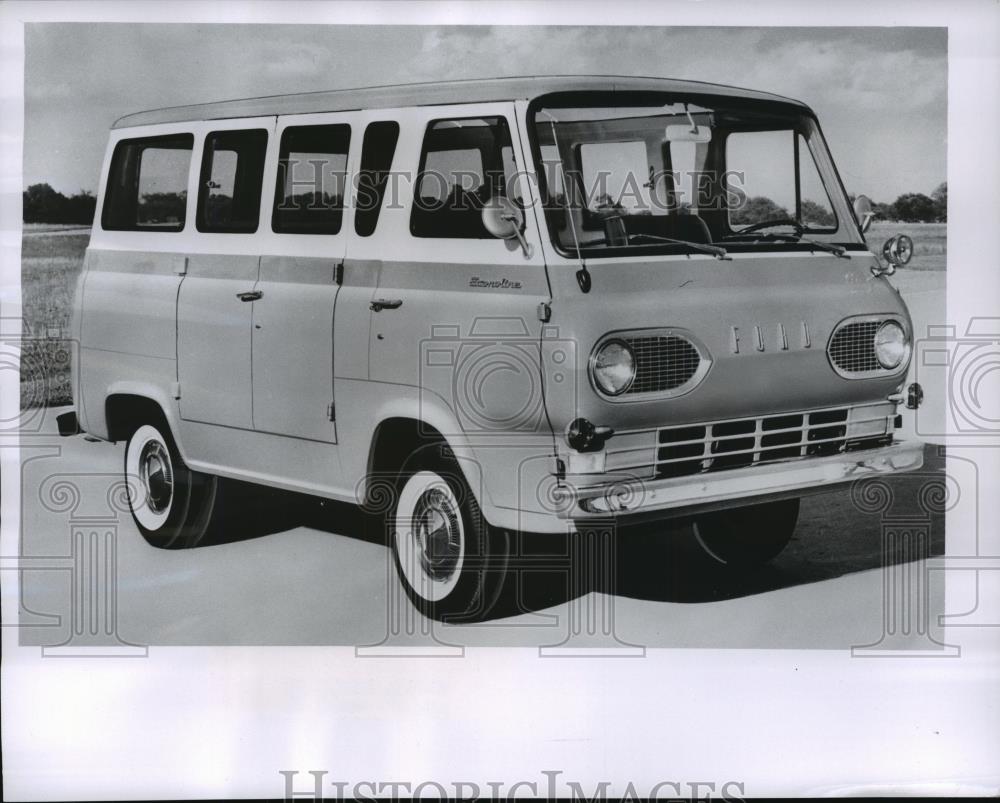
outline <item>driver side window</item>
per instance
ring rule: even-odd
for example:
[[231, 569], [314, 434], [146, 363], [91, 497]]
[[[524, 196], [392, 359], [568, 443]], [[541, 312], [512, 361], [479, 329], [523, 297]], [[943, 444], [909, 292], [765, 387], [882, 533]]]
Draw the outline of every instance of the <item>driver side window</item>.
[[481, 210], [492, 197], [502, 196], [518, 202], [517, 168], [512, 157], [513, 151], [507, 121], [501, 117], [483, 117], [431, 121], [426, 130], [416, 184], [410, 227], [413, 236], [435, 238], [494, 239], [482, 224]]

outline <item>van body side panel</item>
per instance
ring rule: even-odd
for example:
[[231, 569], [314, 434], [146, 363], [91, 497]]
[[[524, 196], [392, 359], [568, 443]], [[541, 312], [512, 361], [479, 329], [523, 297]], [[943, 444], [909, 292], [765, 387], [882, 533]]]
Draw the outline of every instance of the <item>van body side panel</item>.
[[86, 280], [83, 284], [83, 309], [80, 326], [80, 407], [87, 411], [85, 430], [101, 438], [108, 437], [108, 426], [105, 420], [105, 401], [113, 384], [121, 379], [133, 380], [150, 389], [157, 388], [167, 397], [172, 383], [176, 380], [175, 339], [175, 306], [181, 278], [175, 271], [176, 255], [156, 252], [106, 250], [97, 246], [88, 250]]
[[[335, 397], [338, 420], [342, 422], [351, 409], [346, 399], [341, 395], [339, 383], [345, 379], [367, 380], [369, 376], [369, 335], [371, 324], [370, 306], [375, 293], [382, 264], [380, 260], [361, 260], [348, 257], [343, 262], [343, 283], [337, 295], [334, 319], [334, 343], [338, 345], [334, 353]], [[345, 430], [343, 423], [340, 428], [342, 438], [354, 438], [353, 431]]]
[[327, 410], [333, 402], [334, 309], [338, 288], [334, 278], [339, 259], [264, 256], [261, 261], [260, 278], [257, 288], [263, 295], [253, 303], [252, 350], [253, 420], [255, 431], [336, 443], [336, 426]]
[[188, 257], [188, 272], [181, 285], [177, 301], [177, 344], [178, 378], [181, 388], [180, 411], [182, 419], [252, 430], [251, 327], [252, 302], [240, 301], [239, 294], [253, 291], [258, 277], [259, 256], [243, 254], [198, 254]]
[[[115, 149], [120, 140], [192, 133], [196, 125], [184, 123], [113, 131], [107, 146], [97, 198], [96, 213], [89, 244], [79, 305], [79, 397], [76, 402], [83, 431], [107, 439], [110, 427], [106, 417], [106, 399], [113, 394], [127, 394], [149, 398], [161, 406], [175, 434], [177, 430], [177, 406], [171, 390], [177, 379], [176, 346], [176, 302], [191, 242], [189, 233], [158, 230], [104, 230], [103, 212], [108, 192], [108, 181]], [[188, 170], [188, 189], [196, 178], [196, 159], [193, 150]], [[185, 215], [190, 222], [195, 204], [189, 191]]]
[[81, 335], [84, 347], [173, 360], [175, 356], [174, 335], [175, 331], [174, 310], [181, 277], [175, 272], [176, 256], [169, 253], [103, 250], [91, 248], [88, 255], [88, 277], [85, 287]]
[[[339, 291], [338, 268], [343, 262], [347, 232], [353, 224], [351, 204], [350, 161], [361, 144], [354, 113], [279, 116], [267, 154], [260, 227], [254, 239], [262, 256], [251, 330], [252, 350], [253, 424], [257, 432], [334, 444], [338, 441], [334, 404], [335, 315]], [[304, 191], [340, 199], [339, 222], [333, 226], [331, 218], [303, 219], [297, 213], [314, 202], [293, 198]], [[311, 477], [311, 482], [333, 482], [340, 474], [336, 448], [327, 448], [328, 467]], [[316, 147], [309, 160], [326, 160], [318, 174], [303, 163], [300, 148]], [[354, 331], [342, 342], [345, 354], [357, 349]], [[283, 206], [291, 198], [292, 208]]]
[[[239, 178], [252, 174], [258, 154], [250, 147], [228, 166], [221, 160], [220, 183], [206, 177], [206, 150], [222, 136], [238, 136], [240, 131], [267, 132], [265, 155], [273, 150], [274, 117], [195, 122], [192, 127], [196, 141], [189, 179], [187, 223], [177, 248], [187, 259], [187, 270], [177, 298], [177, 353], [181, 419], [249, 430], [253, 428], [251, 338], [253, 301], [251, 296], [259, 276], [261, 229], [266, 226], [271, 205], [263, 176], [270, 175], [266, 158], [262, 166], [261, 191], [257, 203], [257, 225], [254, 231], [242, 231], [224, 214], [198, 214], [203, 199], [208, 211], [214, 189], [239, 196], [242, 188], [251, 193], [252, 180]], [[220, 153], [236, 146], [230, 143], [220, 146]], [[245, 205], [237, 198], [232, 201], [234, 209]], [[188, 448], [193, 453], [201, 444], [191, 443]], [[216, 167], [212, 153], [212, 177]]]
[[[533, 269], [511, 272], [510, 266], [463, 263], [443, 263], [383, 262], [375, 298], [403, 299], [402, 307], [371, 313], [371, 377], [368, 383], [371, 403], [345, 405], [339, 415], [342, 427], [358, 427], [353, 415], [381, 408], [378, 400], [417, 390], [412, 416], [439, 431], [454, 449], [454, 443], [465, 440], [472, 449], [469, 458], [482, 465], [476, 471], [490, 477], [483, 505], [517, 506], [517, 471], [510, 471], [511, 455], [518, 451], [533, 455], [547, 455], [552, 469], [552, 438], [545, 415], [539, 360], [540, 323], [536, 309], [545, 296], [544, 274], [538, 269], [533, 276], [524, 275], [520, 292], [468, 289], [474, 277], [486, 282], [496, 277], [526, 274]], [[431, 410], [445, 409], [450, 414], [431, 426]], [[355, 461], [361, 456], [353, 452], [343, 454], [343, 461]], [[363, 472], [363, 467], [357, 463], [348, 466], [348, 472]], [[470, 486], [481, 500], [480, 488], [470, 480]]]
[[180, 426], [181, 436], [189, 448], [183, 455], [186, 463], [194, 470], [273, 487], [345, 501], [354, 501], [353, 486], [342, 486], [335, 448], [329, 443], [187, 421], [181, 421]]
[[[341, 423], [345, 441], [356, 438], [358, 443], [371, 443], [380, 422], [397, 418], [420, 421], [429, 432], [436, 431], [444, 436], [487, 521], [496, 526], [511, 529], [522, 528], [529, 531], [565, 531], [565, 524], [554, 516], [544, 497], [537, 499], [536, 492], [548, 493], [553, 464], [551, 437], [522, 435], [506, 439], [477, 437], [476, 433], [467, 433], [459, 426], [451, 401], [413, 386], [379, 383], [361, 380], [337, 378], [338, 403], [347, 411]], [[362, 503], [369, 483], [373, 485], [373, 502], [375, 506], [390, 498], [384, 495], [386, 484], [395, 482], [395, 471], [385, 476], [367, 476], [367, 449], [341, 449], [349, 501]], [[532, 485], [525, 479], [530, 474]]]
[[[410, 165], [400, 151], [416, 136], [413, 125], [405, 121], [413, 112], [403, 109], [366, 110], [351, 114], [352, 140], [349, 168], [348, 191], [352, 200], [345, 212], [341, 235], [344, 245], [341, 274], [342, 282], [337, 296], [334, 320], [334, 350], [335, 402], [339, 436], [342, 444], [340, 451], [342, 467], [345, 453], [364, 452], [351, 464], [364, 466], [371, 441], [371, 432], [355, 431], [343, 423], [352, 413], [357, 400], [367, 400], [366, 393], [341, 392], [341, 380], [368, 380], [371, 318], [370, 306], [377, 288], [386, 244], [385, 228], [387, 217], [399, 203], [403, 192], [411, 191], [405, 177], [416, 170], [416, 164]], [[363, 204], [371, 211], [372, 198], [367, 195], [362, 199], [358, 191], [364, 145], [369, 125], [376, 123], [393, 122], [401, 127], [390, 158], [384, 152], [379, 164], [390, 173], [381, 202], [374, 230], [364, 236], [358, 234], [356, 228], [357, 207]], [[364, 484], [363, 467], [360, 475], [355, 474], [350, 482]]]

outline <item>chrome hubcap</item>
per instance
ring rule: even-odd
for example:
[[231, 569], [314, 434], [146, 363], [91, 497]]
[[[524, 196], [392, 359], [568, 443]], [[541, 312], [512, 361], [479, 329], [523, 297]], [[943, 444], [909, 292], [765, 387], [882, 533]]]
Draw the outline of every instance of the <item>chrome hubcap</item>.
[[409, 588], [425, 601], [438, 603], [450, 596], [463, 576], [466, 547], [461, 507], [457, 497], [445, 479], [433, 471], [419, 471], [407, 479], [399, 494], [394, 521], [395, 551], [401, 578]]
[[163, 444], [154, 441], [148, 443], [143, 447], [139, 461], [139, 477], [146, 494], [148, 507], [154, 512], [159, 513], [167, 509], [171, 501], [173, 490], [173, 474], [169, 456]]
[[453, 576], [459, 564], [461, 549], [461, 532], [457, 513], [452, 506], [450, 500], [440, 489], [431, 488], [420, 499], [414, 514], [414, 526], [412, 530], [417, 555], [423, 572], [434, 581], [447, 581]]

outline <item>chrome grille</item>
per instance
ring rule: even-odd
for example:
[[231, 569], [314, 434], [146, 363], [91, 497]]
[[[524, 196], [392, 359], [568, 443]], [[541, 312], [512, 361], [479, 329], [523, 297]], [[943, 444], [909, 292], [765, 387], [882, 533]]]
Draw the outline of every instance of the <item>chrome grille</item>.
[[880, 411], [869, 408], [854, 408], [868, 412], [852, 416], [850, 407], [718, 422], [703, 425], [663, 428], [658, 431], [656, 465], [656, 477], [671, 477], [742, 467], [779, 460], [835, 454], [855, 449], [870, 448], [891, 441], [895, 405], [880, 405]]
[[854, 407], [842, 407], [664, 427], [657, 430], [616, 434], [608, 444], [607, 469], [660, 478], [678, 477], [745, 467], [782, 460], [805, 459], [876, 447], [892, 443], [895, 425], [896, 403], [881, 402]]
[[881, 367], [875, 355], [874, 342], [876, 333], [883, 320], [867, 320], [847, 323], [838, 329], [831, 339], [828, 350], [830, 359], [836, 368], [845, 373], [861, 373], [879, 371]]
[[636, 376], [626, 394], [653, 393], [673, 390], [685, 384], [694, 377], [701, 363], [701, 357], [698, 351], [690, 341], [678, 335], [655, 335], [651, 336], [628, 336], [623, 338], [633, 352], [636, 362]]

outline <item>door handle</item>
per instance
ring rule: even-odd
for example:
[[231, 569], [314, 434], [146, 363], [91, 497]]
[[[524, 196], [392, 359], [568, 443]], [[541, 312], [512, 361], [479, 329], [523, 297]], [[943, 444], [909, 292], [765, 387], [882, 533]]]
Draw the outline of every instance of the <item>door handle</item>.
[[370, 310], [374, 312], [379, 312], [384, 309], [397, 309], [402, 305], [403, 301], [400, 299], [376, 299], [370, 303]]
[[261, 299], [263, 294], [259, 289], [254, 291], [250, 291], [237, 293], [236, 296], [241, 302], [249, 302]]

